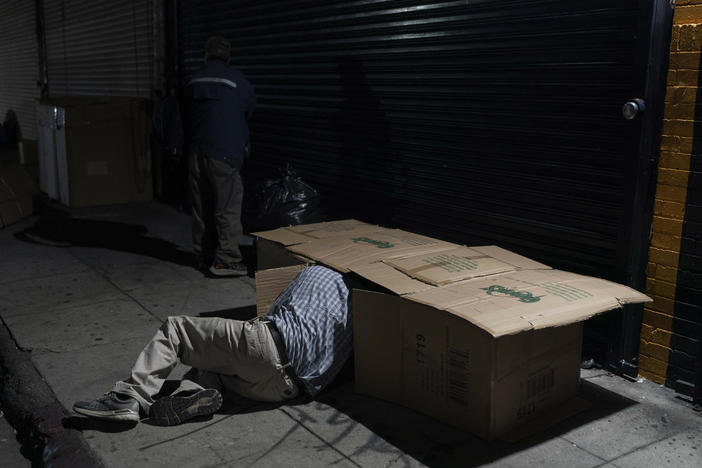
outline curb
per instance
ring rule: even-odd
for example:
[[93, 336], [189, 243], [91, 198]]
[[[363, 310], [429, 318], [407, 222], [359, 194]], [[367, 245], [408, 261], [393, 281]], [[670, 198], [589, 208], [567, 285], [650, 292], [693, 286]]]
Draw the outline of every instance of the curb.
[[2, 322], [0, 329], [0, 399], [5, 416], [18, 433], [18, 438], [26, 452], [31, 456], [32, 466], [41, 466], [61, 468], [76, 467], [103, 468], [103, 465], [87, 444], [81, 432], [73, 429], [68, 429], [63, 426], [63, 421], [68, 415], [49, 386], [32, 363], [29, 353], [18, 348], [6, 324]]

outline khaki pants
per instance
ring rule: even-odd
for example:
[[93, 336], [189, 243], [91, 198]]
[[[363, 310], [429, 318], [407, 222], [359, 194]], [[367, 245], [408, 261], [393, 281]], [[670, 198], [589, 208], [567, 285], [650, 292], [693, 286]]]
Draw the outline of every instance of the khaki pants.
[[174, 394], [185, 391], [213, 388], [230, 390], [248, 398], [261, 401], [280, 401], [293, 398], [299, 394], [298, 387], [287, 374], [276, 347], [265, 320], [257, 318], [247, 322], [220, 318], [205, 318], [179, 316], [168, 318], [138, 357], [127, 380], [116, 382], [113, 391], [134, 397], [146, 413], [162, 385], [179, 360], [198, 370], [187, 374]]

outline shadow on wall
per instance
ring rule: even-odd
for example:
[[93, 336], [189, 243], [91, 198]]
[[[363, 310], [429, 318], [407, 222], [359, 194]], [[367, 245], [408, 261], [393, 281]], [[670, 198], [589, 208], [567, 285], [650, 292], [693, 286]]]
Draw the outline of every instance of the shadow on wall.
[[5, 146], [13, 148], [21, 141], [22, 137], [20, 128], [16, 112], [12, 109], [8, 110], [2, 123], [2, 128], [0, 131], [0, 146]]
[[61, 210], [49, 207], [45, 209], [33, 226], [15, 234], [16, 238], [26, 242], [57, 247], [94, 247], [126, 252], [155, 258], [164, 261], [187, 266], [194, 266], [194, 255], [190, 252], [180, 250], [178, 246], [170, 242], [148, 236], [145, 226], [109, 221], [75, 218]]
[[344, 191], [335, 197], [339, 206], [334, 208], [341, 218], [350, 217], [361, 218], [369, 222], [389, 225], [393, 211], [386, 181], [391, 178], [390, 163], [393, 153], [390, 142], [390, 129], [379, 99], [373, 95], [371, 87], [368, 83], [363, 65], [357, 58], [347, 56], [338, 58], [339, 73], [343, 96], [343, 101], [338, 105], [332, 120], [332, 129], [340, 146], [340, 160], [336, 166], [338, 171], [336, 177], [338, 190]]

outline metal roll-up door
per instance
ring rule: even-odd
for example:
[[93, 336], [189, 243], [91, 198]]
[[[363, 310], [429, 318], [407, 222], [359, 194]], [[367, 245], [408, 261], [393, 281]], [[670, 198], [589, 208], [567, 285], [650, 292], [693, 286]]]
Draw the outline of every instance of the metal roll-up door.
[[212, 1], [179, 0], [179, 27], [182, 81], [201, 64], [205, 37], [220, 32], [232, 39], [233, 59], [255, 87], [260, 104], [251, 123], [254, 173], [270, 176], [288, 161], [308, 182], [322, 190], [331, 208], [330, 218], [349, 216], [424, 233], [465, 244], [497, 244], [557, 267], [624, 281], [628, 259], [617, 253], [629, 243], [626, 227], [636, 172], [638, 129], [621, 117], [622, 104], [640, 93], [642, 53], [641, 23], [654, 2], [597, 0], [459, 1], [378, 0]]
[[152, 90], [160, 78], [158, 50], [156, 46], [160, 23], [157, 4], [154, 0], [137, 0], [116, 2], [109, 0], [59, 0], [44, 3], [44, 16], [49, 92], [50, 97], [82, 95], [99, 96], [127, 96], [150, 97]]
[[37, 133], [35, 111], [35, 101], [39, 96], [40, 92], [37, 84], [39, 75], [39, 60], [35, 21], [35, 3], [24, 0], [10, 0], [3, 3], [2, 12], [0, 16], [0, 44], [4, 45], [0, 50], [0, 123], [13, 119], [7, 112], [14, 112], [19, 128], [21, 139], [37, 140]]

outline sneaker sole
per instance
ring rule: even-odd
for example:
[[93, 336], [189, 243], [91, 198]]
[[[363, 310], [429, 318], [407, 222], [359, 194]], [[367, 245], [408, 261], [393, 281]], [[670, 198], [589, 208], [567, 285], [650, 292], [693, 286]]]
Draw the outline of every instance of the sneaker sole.
[[195, 417], [209, 415], [214, 413], [222, 406], [222, 397], [219, 391], [212, 389], [206, 389], [198, 392], [192, 395], [182, 397], [174, 396], [170, 396], [159, 399], [151, 406], [150, 413], [150, 418], [156, 425], [165, 426], [170, 426], [179, 424]]
[[74, 406], [73, 411], [77, 413], [96, 418], [109, 421], [128, 422], [139, 422], [140, 418], [138, 413], [127, 409], [119, 410], [115, 410], [108, 413], [105, 412], [95, 411], [83, 408], [79, 408]]
[[238, 272], [233, 270], [229, 270], [215, 269], [214, 267], [210, 267], [209, 272], [214, 275], [220, 277], [235, 277], [246, 276], [248, 273], [248, 271], [242, 272]]

